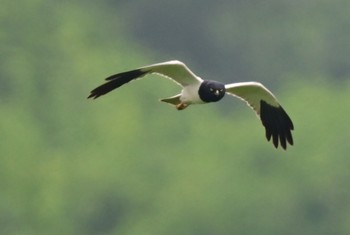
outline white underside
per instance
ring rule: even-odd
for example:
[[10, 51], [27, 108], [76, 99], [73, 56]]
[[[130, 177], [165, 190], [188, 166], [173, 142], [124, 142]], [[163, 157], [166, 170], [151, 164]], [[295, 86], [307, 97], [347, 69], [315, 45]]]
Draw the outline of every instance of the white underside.
[[200, 85], [201, 84], [190, 84], [192, 85], [185, 86], [182, 91], [180, 99], [182, 103], [191, 104], [199, 104], [204, 103], [200, 98], [198, 92]]

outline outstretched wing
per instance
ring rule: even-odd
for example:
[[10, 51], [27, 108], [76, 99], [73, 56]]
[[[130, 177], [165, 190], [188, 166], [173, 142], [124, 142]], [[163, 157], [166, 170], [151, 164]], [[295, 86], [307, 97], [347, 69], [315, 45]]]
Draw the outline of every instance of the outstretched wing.
[[193, 84], [200, 83], [202, 80], [198, 77], [183, 63], [179, 61], [173, 60], [175, 61], [170, 61], [146, 66], [133, 70], [116, 74], [106, 78], [107, 82], [96, 88], [92, 90], [88, 98], [93, 98], [95, 99], [131, 81], [144, 76], [148, 74], [158, 74], [162, 76], [170, 79], [182, 87]]
[[294, 128], [292, 121], [288, 115], [278, 102], [274, 95], [266, 88], [262, 84], [255, 82], [243, 82], [241, 83], [237, 83], [229, 84], [225, 85], [226, 91], [229, 94], [237, 97], [247, 102], [252, 108], [260, 118], [265, 128], [266, 132], [266, 137], [269, 142], [272, 136], [274, 146], [277, 148], [280, 142], [281, 145], [285, 150], [287, 146], [287, 142], [293, 146], [293, 140], [291, 132]]

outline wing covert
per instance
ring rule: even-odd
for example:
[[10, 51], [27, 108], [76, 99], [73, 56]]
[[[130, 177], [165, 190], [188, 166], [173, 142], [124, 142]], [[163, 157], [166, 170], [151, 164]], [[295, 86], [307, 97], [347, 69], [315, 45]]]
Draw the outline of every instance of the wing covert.
[[264, 100], [270, 104], [271, 105], [278, 107], [280, 105], [279, 104], [277, 100], [273, 94], [265, 87], [260, 83], [256, 82], [243, 82], [239, 83], [234, 83], [225, 85], [226, 91], [229, 95], [232, 95], [246, 102], [249, 106], [253, 108], [257, 114], [258, 115], [260, 115], [260, 100]]
[[185, 86], [202, 82], [202, 79], [201, 79], [197, 76], [183, 63], [179, 61], [175, 60], [171, 61], [150, 65], [152, 66], [146, 66], [141, 68], [141, 70], [147, 71], [151, 73], [157, 74], [168, 78], [179, 84], [181, 86]]

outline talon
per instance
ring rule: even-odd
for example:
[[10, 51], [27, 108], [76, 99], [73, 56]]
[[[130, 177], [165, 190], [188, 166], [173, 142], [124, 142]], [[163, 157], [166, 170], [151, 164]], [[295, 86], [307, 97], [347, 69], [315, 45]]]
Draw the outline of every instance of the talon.
[[182, 110], [188, 107], [189, 105], [184, 103], [180, 103], [176, 105], [177, 110]]

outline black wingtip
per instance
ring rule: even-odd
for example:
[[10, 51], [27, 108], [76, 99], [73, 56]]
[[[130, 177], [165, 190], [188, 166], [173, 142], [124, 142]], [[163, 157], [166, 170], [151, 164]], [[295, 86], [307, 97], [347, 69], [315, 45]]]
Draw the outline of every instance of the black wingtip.
[[294, 126], [290, 118], [281, 106], [277, 107], [273, 106], [269, 104], [263, 100], [260, 101], [260, 117], [266, 131], [266, 137], [269, 142], [272, 136], [272, 142], [276, 149], [280, 145], [285, 151], [287, 148], [287, 144], [293, 145], [294, 143], [291, 131], [294, 130]]
[[140, 77], [144, 76], [147, 72], [143, 71], [140, 69], [135, 69], [137, 70], [133, 70], [113, 75], [110, 76], [106, 78], [107, 82], [96, 88], [91, 91], [89, 97], [88, 95], [87, 99], [91, 98], [95, 99], [129, 82]]
[[94, 94], [96, 93], [92, 93], [86, 98], [88, 99], [92, 98], [95, 99], [99, 97], [101, 95]]
[[91, 91], [89, 96], [87, 97], [95, 99], [109, 92], [118, 87], [118, 82], [115, 81], [117, 80], [114, 80], [107, 82], [96, 88]]

